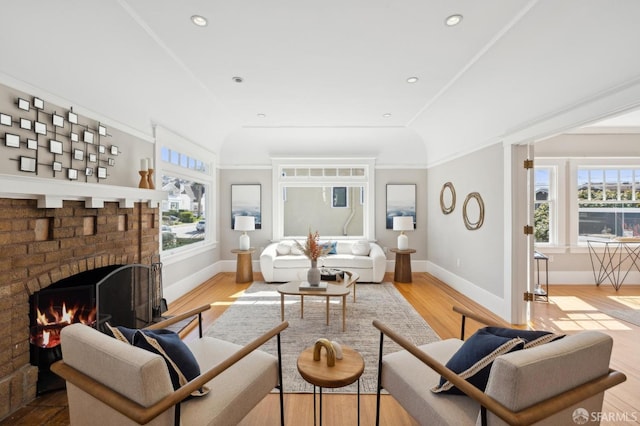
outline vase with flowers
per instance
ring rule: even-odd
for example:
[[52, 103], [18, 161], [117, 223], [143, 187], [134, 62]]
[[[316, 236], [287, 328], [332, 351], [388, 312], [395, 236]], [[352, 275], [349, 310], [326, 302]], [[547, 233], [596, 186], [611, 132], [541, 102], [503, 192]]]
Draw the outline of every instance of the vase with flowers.
[[317, 267], [318, 258], [325, 256], [331, 249], [331, 244], [320, 244], [320, 237], [318, 231], [313, 232], [310, 230], [305, 241], [304, 246], [297, 241], [294, 241], [296, 245], [311, 261], [311, 267], [307, 273], [307, 280], [309, 284], [314, 286], [319, 285], [321, 278], [321, 271]]

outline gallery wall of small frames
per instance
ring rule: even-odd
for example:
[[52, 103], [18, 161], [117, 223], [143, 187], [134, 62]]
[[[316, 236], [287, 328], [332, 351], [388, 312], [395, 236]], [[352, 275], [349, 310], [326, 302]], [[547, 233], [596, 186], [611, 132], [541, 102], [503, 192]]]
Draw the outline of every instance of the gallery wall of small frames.
[[61, 111], [56, 108], [48, 108], [42, 99], [34, 97], [30, 100], [18, 96], [15, 111], [0, 112], [0, 132], [8, 157], [16, 162], [19, 171], [46, 177], [64, 177], [70, 180], [79, 180], [87, 182], [99, 182], [108, 178], [110, 168], [115, 167], [117, 157], [122, 154], [118, 146], [113, 143], [107, 128], [103, 125], [73, 112], [73, 108]]

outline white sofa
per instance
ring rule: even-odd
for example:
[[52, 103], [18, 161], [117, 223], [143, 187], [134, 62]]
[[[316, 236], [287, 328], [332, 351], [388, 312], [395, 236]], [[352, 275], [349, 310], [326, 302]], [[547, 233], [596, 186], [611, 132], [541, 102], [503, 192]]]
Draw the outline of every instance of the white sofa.
[[[386, 257], [382, 249], [378, 244], [360, 240], [337, 240], [335, 246], [335, 254], [329, 254], [318, 260], [318, 267], [341, 269], [346, 269], [359, 274], [359, 282], [373, 282], [378, 283], [383, 280], [386, 266]], [[310, 260], [296, 248], [294, 242], [290, 240], [272, 243], [265, 248], [260, 257], [260, 269], [266, 282], [286, 282], [306, 279], [306, 274], [310, 266]]]

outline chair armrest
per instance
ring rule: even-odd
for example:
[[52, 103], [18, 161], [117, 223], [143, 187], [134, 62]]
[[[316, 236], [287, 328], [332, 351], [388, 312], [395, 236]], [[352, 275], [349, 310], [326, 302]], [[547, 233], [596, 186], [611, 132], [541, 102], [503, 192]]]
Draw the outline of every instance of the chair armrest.
[[152, 324], [144, 328], [147, 329], [158, 329], [165, 328], [180, 321], [198, 314], [198, 321], [202, 320], [200, 314], [205, 311], [210, 309], [212, 305], [204, 305], [199, 307], [178, 315], [173, 316], [157, 323]]
[[464, 340], [466, 316], [482, 324], [489, 326], [494, 326], [499, 327], [503, 325], [487, 317], [482, 316], [475, 313], [467, 309], [457, 306], [453, 306], [453, 311], [458, 313], [462, 315], [461, 324], [461, 330], [460, 339]]
[[51, 371], [122, 414], [140, 424], [146, 424], [165, 411], [178, 404], [194, 391], [199, 389], [214, 378], [255, 350], [288, 327], [286, 320], [244, 346], [227, 358], [149, 407], [144, 407], [107, 387], [101, 383], [68, 365], [62, 360], [56, 362], [51, 365]]
[[626, 377], [623, 373], [610, 369], [607, 374], [566, 391], [517, 412], [512, 411], [468, 382], [410, 342], [379, 321], [374, 319], [373, 325], [380, 330], [382, 334], [387, 336], [422, 362], [438, 373], [468, 396], [506, 422], [511, 425], [529, 425], [535, 423], [586, 399], [625, 381]]

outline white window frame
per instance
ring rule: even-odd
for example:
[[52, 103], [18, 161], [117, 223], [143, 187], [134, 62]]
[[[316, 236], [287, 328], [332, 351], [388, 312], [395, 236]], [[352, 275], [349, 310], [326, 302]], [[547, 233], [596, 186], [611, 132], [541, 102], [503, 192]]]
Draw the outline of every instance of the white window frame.
[[[209, 250], [217, 245], [216, 225], [217, 221], [215, 203], [217, 197], [215, 176], [214, 169], [216, 158], [215, 154], [165, 129], [157, 127], [155, 148], [156, 182], [161, 185], [162, 176], [167, 175], [199, 182], [206, 186], [205, 207], [206, 221], [212, 225], [205, 228], [205, 240], [170, 250], [162, 250], [162, 242], [161, 237], [159, 242], [162, 261], [171, 263]], [[200, 159], [204, 165], [204, 170], [195, 170], [163, 161], [161, 157], [162, 146], [166, 148], [195, 159]], [[161, 223], [161, 208], [159, 220]], [[203, 159], [210, 159], [209, 161]]]
[[[374, 219], [375, 205], [375, 160], [370, 158], [272, 158], [273, 181], [273, 206], [274, 210], [272, 219], [273, 239], [278, 240], [285, 239], [284, 232], [284, 202], [286, 195], [286, 187], [308, 187], [329, 186], [362, 187], [364, 200], [363, 209], [363, 235], [348, 237], [323, 235], [324, 238], [357, 239], [366, 239], [375, 242], [375, 223]], [[305, 176], [287, 176], [283, 174], [283, 170], [292, 168], [327, 169], [342, 169], [346, 168], [359, 169], [364, 169], [364, 174], [356, 176], [319, 176], [310, 174]], [[305, 238], [302, 236], [288, 236], [285, 238]]]
[[568, 218], [567, 209], [567, 196], [566, 185], [562, 185], [566, 180], [566, 174], [567, 164], [566, 159], [554, 158], [548, 158], [540, 159], [536, 158], [534, 163], [536, 168], [541, 168], [550, 169], [550, 177], [549, 200], [550, 207], [549, 228], [549, 243], [537, 242], [535, 244], [536, 248], [540, 248], [546, 251], [553, 251], [555, 248], [561, 251], [565, 249], [567, 245], [567, 222]]

